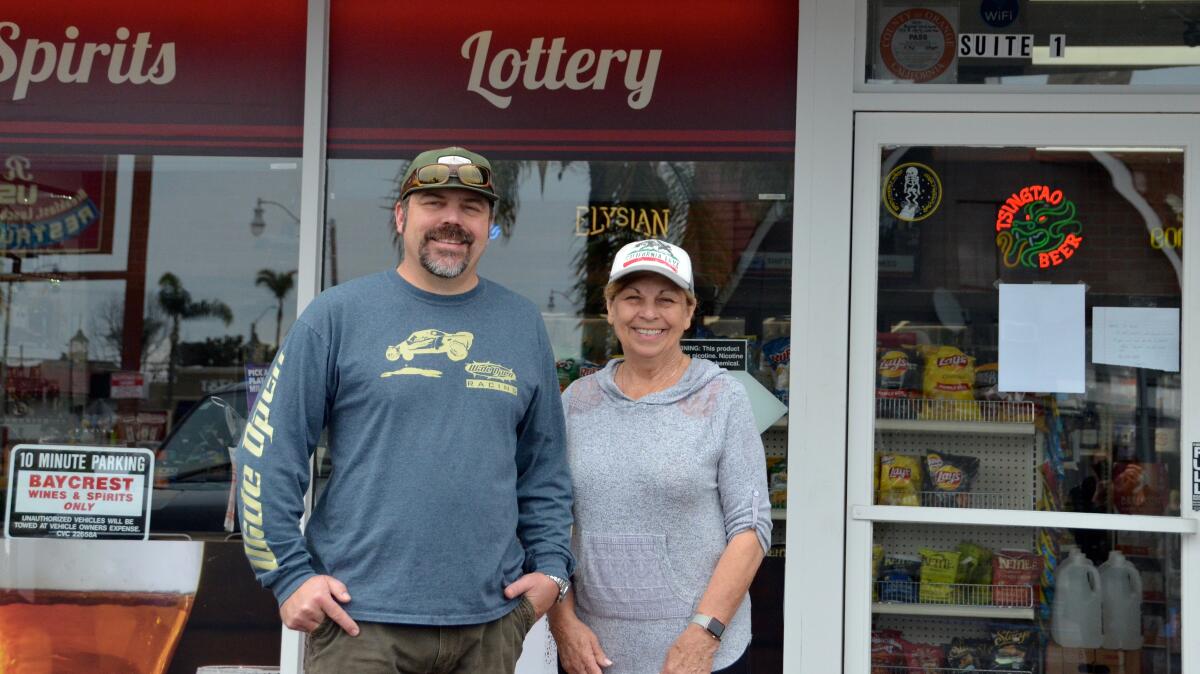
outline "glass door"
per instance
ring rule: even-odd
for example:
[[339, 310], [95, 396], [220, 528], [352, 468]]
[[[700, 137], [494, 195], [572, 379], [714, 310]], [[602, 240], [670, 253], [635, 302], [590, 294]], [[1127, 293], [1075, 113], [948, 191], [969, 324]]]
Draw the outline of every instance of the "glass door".
[[1192, 442], [1199, 441], [1196, 354], [1183, 348], [1200, 327], [1196, 264], [1184, 264], [1183, 223], [1196, 217], [1200, 119], [1184, 115], [861, 114], [856, 121], [849, 428], [846, 673], [997, 671], [1054, 674], [1085, 671], [1141, 674], [1200, 673], [1195, 651], [1200, 633], [1182, 614], [1200, 600]]

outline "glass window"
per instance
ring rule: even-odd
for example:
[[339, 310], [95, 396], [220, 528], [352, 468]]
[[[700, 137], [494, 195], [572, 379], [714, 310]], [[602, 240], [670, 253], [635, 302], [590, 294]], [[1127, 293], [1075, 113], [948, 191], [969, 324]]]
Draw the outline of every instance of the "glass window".
[[[230, 450], [241, 434], [254, 367], [267, 363], [295, 316], [303, 81], [305, 3], [215, 4], [211, 10], [120, 2], [8, 8], [0, 26], [0, 123], [5, 142], [0, 153], [0, 486], [6, 497], [0, 512], [23, 525], [0, 551], [0, 671], [15, 665], [29, 671], [191, 673], [206, 665], [278, 665], [280, 624], [274, 597], [256, 582], [243, 552], [235, 510]], [[123, 456], [113, 453], [138, 447], [154, 455], [137, 488], [90, 489], [79, 475], [80, 490], [44, 488], [57, 463], [45, 466], [35, 488], [29, 470], [9, 483], [19, 446], [50, 446], [57, 456]], [[102, 540], [131, 527], [151, 540]], [[108, 479], [117, 467], [69, 464]], [[27, 537], [30, 527], [56, 539]]]
[[[1169, 148], [1091, 147], [891, 146], [879, 153], [881, 182], [875, 366], [875, 504], [949, 510], [947, 521], [976, 509], [1167, 516], [1180, 514], [1180, 323], [1182, 256], [1183, 152]], [[1159, 674], [1180, 669], [1179, 535], [1105, 530], [878, 522], [874, 527], [872, 664], [884, 673], [917, 667], [1059, 673], [1094, 667]]]
[[1144, 87], [1200, 84], [1200, 59], [1196, 48], [1200, 43], [1200, 15], [1194, 2], [1082, 2], [1071, 0], [987, 0], [983, 2], [944, 2], [917, 4], [900, 0], [870, 0], [869, 8], [865, 82], [872, 84], [910, 83], [931, 84], [1054, 85], [1102, 84]]

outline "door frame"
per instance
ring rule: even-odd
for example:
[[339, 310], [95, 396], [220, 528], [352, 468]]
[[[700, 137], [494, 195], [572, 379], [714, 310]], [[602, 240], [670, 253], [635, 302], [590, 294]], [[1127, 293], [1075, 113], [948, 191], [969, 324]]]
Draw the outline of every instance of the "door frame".
[[[1200, 222], [1200, 114], [894, 113], [862, 112], [855, 114], [848, 403], [844, 673], [867, 674], [870, 670], [871, 592], [871, 550], [874, 522], [897, 521], [1030, 527], [1061, 527], [1177, 533], [1181, 535], [1181, 605], [1200, 611], [1200, 536], [1196, 536], [1200, 514], [1191, 510], [1190, 452], [1183, 449], [1200, 440], [1200, 347], [1187, 345], [1200, 330], [1200, 267], [1184, 255], [1182, 285], [1180, 478], [1181, 514], [1177, 518], [1031, 511], [930, 509], [874, 505], [873, 482], [869, 477], [874, 455], [874, 361], [881, 147], [893, 145], [987, 146], [1176, 147], [1184, 150], [1184, 222]], [[1200, 674], [1200, 620], [1181, 615], [1184, 674]]]

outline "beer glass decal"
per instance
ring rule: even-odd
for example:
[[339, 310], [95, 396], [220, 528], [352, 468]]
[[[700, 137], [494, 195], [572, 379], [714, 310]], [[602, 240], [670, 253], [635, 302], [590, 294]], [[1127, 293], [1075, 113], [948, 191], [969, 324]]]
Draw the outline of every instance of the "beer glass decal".
[[0, 543], [0, 674], [161, 674], [166, 671], [192, 607], [200, 578], [204, 543], [186, 541], [97, 541], [38, 539], [10, 539]]

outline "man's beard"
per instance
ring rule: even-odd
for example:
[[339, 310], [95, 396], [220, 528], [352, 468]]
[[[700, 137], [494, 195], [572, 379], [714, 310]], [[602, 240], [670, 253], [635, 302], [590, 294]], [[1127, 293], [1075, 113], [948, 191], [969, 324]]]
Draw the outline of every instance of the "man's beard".
[[[474, 238], [468, 231], [457, 225], [442, 225], [426, 233], [419, 248], [419, 260], [424, 269], [430, 273], [441, 278], [452, 279], [461, 275], [467, 269], [469, 257], [469, 246], [474, 243]], [[429, 248], [429, 243], [434, 239], [446, 239], [457, 240], [467, 244], [468, 248], [462, 255], [448, 259], [449, 255], [435, 258]]]

